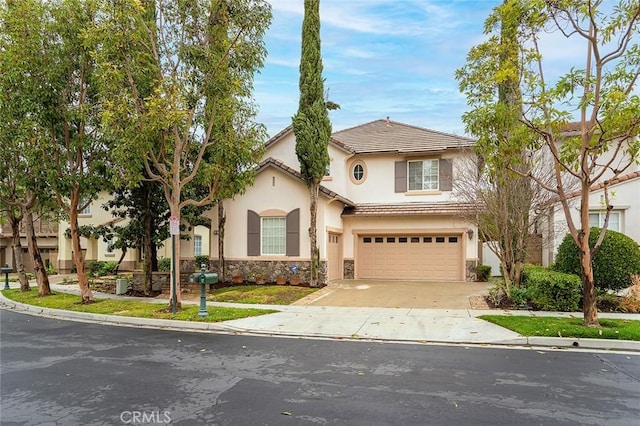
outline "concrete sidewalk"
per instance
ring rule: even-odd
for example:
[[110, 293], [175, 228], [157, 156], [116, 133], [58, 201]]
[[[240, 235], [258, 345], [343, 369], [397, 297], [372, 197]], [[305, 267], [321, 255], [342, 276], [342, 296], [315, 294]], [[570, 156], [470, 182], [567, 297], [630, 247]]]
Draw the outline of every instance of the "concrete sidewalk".
[[[526, 337], [477, 318], [486, 314], [581, 317], [582, 313], [558, 313], [523, 311], [455, 309], [383, 308], [369, 307], [365, 308], [298, 305], [283, 306], [277, 305], [250, 305], [256, 308], [266, 308], [280, 311], [272, 314], [217, 323], [209, 323], [150, 319], [80, 313], [43, 308], [16, 303], [1, 296], [0, 303], [3, 308], [33, 314], [70, 320], [96, 322], [108, 324], [237, 334], [384, 341], [392, 342], [479, 345], [498, 345], [631, 351], [640, 352], [640, 342], [604, 339], [590, 339]], [[52, 284], [52, 290], [79, 294], [78, 286]], [[601, 314], [600, 318], [640, 319], [638, 314]], [[94, 292], [96, 298], [144, 300], [136, 297], [119, 296]], [[247, 308], [246, 304], [207, 302], [208, 306], [242, 307]], [[145, 299], [152, 303], [167, 303], [167, 300]], [[182, 301], [185, 304], [199, 302]]]

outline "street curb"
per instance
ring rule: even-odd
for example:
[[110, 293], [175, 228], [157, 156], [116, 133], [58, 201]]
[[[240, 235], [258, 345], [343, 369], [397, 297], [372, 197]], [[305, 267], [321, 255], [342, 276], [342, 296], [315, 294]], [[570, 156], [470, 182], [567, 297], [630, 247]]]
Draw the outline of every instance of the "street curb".
[[514, 338], [494, 341], [478, 342], [468, 342], [462, 341], [454, 342], [443, 340], [377, 338], [360, 337], [351, 335], [331, 335], [309, 332], [280, 332], [255, 330], [227, 325], [222, 322], [216, 323], [129, 317], [68, 311], [19, 303], [9, 299], [0, 293], [0, 308], [13, 310], [17, 312], [63, 320], [124, 326], [195, 332], [210, 332], [224, 334], [243, 334], [261, 336], [326, 339], [356, 341], [371, 341], [391, 343], [399, 343], [463, 345], [483, 346], [487, 345], [511, 347], [537, 347], [554, 349], [586, 349], [608, 351], [621, 351], [640, 352], [640, 342], [624, 340], [600, 339], [563, 338], [555, 337], [531, 337], [521, 336]]
[[625, 340], [602, 339], [569, 338], [549, 337], [528, 337], [527, 340], [528, 345], [533, 346], [576, 349], [580, 348], [585, 349], [610, 350], [633, 351], [640, 352], [640, 342]]

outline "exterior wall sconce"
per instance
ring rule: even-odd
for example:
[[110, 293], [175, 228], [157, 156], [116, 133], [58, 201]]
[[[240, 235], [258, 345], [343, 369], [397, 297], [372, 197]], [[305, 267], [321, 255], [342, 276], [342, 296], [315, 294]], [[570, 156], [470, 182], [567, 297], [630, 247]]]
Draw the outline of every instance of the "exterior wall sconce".
[[472, 240], [474, 235], [474, 233], [473, 229], [468, 229], [467, 234], [469, 239]]

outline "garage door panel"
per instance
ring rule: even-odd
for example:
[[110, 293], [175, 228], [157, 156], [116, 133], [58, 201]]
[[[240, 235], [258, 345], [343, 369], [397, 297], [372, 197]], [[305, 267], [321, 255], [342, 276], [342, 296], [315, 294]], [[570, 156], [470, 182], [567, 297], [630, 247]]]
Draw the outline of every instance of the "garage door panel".
[[371, 235], [373, 236], [360, 237], [358, 241], [358, 251], [357, 274], [359, 278], [404, 279], [457, 281], [462, 279], [461, 274], [463, 258], [462, 253], [462, 241], [460, 235], [407, 235], [381, 236]]

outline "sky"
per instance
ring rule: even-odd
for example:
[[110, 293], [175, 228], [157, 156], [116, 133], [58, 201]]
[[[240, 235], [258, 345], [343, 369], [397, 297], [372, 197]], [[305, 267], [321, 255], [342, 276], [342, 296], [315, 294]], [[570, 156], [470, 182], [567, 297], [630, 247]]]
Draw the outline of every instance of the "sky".
[[[340, 104], [341, 109], [329, 112], [334, 131], [389, 117], [395, 121], [460, 135], [465, 133], [461, 118], [467, 107], [454, 76], [455, 70], [463, 66], [469, 49], [483, 40], [482, 30], [485, 19], [502, 0], [320, 0], [322, 54], [326, 92], [330, 100]], [[267, 127], [268, 134], [272, 136], [290, 124], [298, 106], [299, 91], [298, 86], [302, 19], [304, 13], [303, 0], [271, 0], [273, 19], [264, 39], [268, 53], [263, 70], [255, 78], [254, 98], [259, 107], [258, 121]]]
[[[461, 117], [469, 108], [454, 76], [455, 70], [465, 65], [470, 48], [486, 40], [483, 30], [485, 20], [503, 0], [320, 0], [322, 54], [326, 92], [330, 100], [339, 104], [341, 109], [329, 112], [334, 132], [387, 117], [395, 121], [458, 135], [466, 135]], [[265, 36], [267, 55], [264, 66], [254, 80], [254, 98], [259, 108], [258, 121], [266, 126], [270, 137], [291, 124], [291, 117], [297, 112], [299, 95], [298, 85], [302, 20], [304, 13], [303, 0], [268, 0], [272, 6], [273, 20]], [[541, 34], [540, 43], [544, 58], [547, 83], [574, 66], [584, 68], [586, 46], [564, 38], [559, 31]]]

